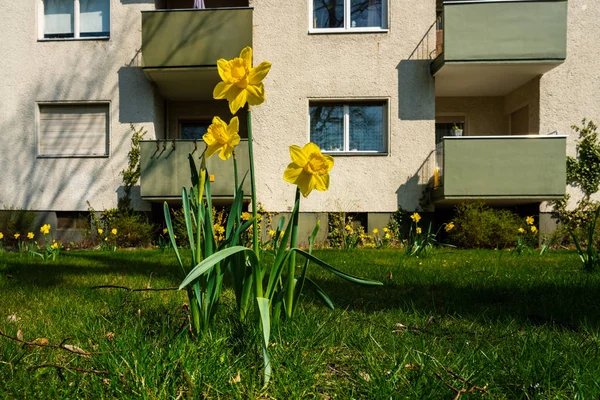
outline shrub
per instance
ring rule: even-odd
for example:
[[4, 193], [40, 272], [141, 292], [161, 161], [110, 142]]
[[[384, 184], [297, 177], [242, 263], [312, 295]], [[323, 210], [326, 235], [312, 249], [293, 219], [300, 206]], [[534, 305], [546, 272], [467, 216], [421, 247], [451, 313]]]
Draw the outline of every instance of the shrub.
[[117, 229], [116, 240], [117, 247], [146, 247], [151, 244], [158, 228], [153, 224], [149, 222], [147, 217], [142, 213], [135, 212], [130, 210], [109, 209], [102, 212], [100, 220], [100, 226], [102, 226], [105, 232], [110, 232], [114, 229]]
[[455, 229], [449, 232], [449, 238], [452, 243], [459, 247], [466, 248], [500, 248], [516, 245], [517, 234], [522, 224], [521, 218], [517, 215], [509, 210], [496, 209], [489, 208], [482, 203], [462, 203], [456, 207], [456, 214], [454, 220]]

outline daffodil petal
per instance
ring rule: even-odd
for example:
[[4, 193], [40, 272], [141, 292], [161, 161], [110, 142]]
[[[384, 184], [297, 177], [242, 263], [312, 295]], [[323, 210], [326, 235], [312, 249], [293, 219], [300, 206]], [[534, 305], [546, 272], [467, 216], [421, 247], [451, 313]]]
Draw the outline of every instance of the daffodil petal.
[[225, 146], [222, 146], [219, 156], [220, 159], [225, 160], [229, 159], [231, 156], [233, 151], [233, 147], [227, 145], [223, 145]]
[[290, 183], [295, 184], [298, 177], [302, 171], [302, 167], [301, 167], [295, 163], [290, 163], [284, 172], [283, 176], [284, 180]]
[[235, 133], [231, 135], [228, 141], [228, 145], [232, 147], [236, 146], [240, 141], [241, 140], [240, 136], [236, 133]]
[[262, 82], [257, 85], [247, 85], [246, 89], [248, 96], [247, 100], [250, 105], [259, 105], [263, 103], [265, 99], [264, 85]]
[[216, 144], [208, 146], [206, 152], [206, 156], [207, 158], [212, 156], [213, 155], [221, 149], [222, 145], [221, 145], [217, 143]]
[[230, 89], [233, 85], [225, 82], [219, 82], [215, 87], [213, 91], [213, 98], [216, 99], [222, 99], [226, 98], [228, 93]]
[[321, 150], [320, 149], [315, 143], [311, 142], [308, 142], [303, 148], [303, 152], [307, 154], [318, 153], [316, 154], [321, 154]]
[[[240, 89], [239, 94], [230, 100], [228, 95], [228, 97], [230, 110], [232, 114], [235, 114], [238, 110], [244, 106], [247, 100], [247, 91], [243, 89]], [[231, 89], [230, 93], [233, 91]]]
[[328, 155], [322, 155], [326, 161], [328, 166], [327, 172], [331, 171], [334, 165], [334, 159], [332, 156]]
[[303, 196], [307, 197], [314, 188], [313, 176], [303, 170], [298, 176], [295, 182]]
[[328, 190], [329, 186], [329, 175], [313, 175], [313, 179], [315, 184], [315, 189], [319, 190], [320, 191], [324, 191]]
[[271, 62], [264, 61], [256, 67], [251, 70], [248, 75], [249, 82], [251, 85], [255, 85], [261, 82], [267, 75], [271, 68]]
[[299, 146], [293, 145], [289, 147], [292, 162], [300, 166], [300, 167], [304, 167], [307, 164], [308, 160], [305, 154]]
[[212, 133], [207, 133], [203, 135], [203, 141], [209, 146], [214, 145], [216, 142], [216, 140]]
[[249, 71], [252, 67], [252, 48], [248, 46], [243, 49], [240, 53], [240, 59], [241, 57], [244, 61], [244, 65]]
[[219, 75], [223, 81], [228, 82], [231, 76], [231, 68], [230, 63], [228, 60], [224, 59], [219, 59], [217, 62], [217, 67]]
[[239, 131], [239, 118], [236, 116], [230, 120], [230, 122], [228, 127], [228, 131], [232, 136], [235, 132], [236, 135]]

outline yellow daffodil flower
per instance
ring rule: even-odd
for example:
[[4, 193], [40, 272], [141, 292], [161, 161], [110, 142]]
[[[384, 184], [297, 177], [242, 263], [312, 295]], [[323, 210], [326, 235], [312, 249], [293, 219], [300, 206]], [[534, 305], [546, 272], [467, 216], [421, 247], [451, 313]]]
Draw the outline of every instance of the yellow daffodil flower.
[[34, 236], [33, 232], [28, 232], [27, 237], [29, 239], [33, 239], [34, 237]]
[[452, 230], [455, 226], [453, 222], [448, 222], [450, 223], [447, 223], [445, 227], [445, 231], [448, 232]]
[[168, 233], [168, 229], [167, 228], [163, 228], [163, 235], [166, 235]]
[[528, 216], [527, 218], [526, 216], [526, 223], [529, 225], [533, 225], [534, 223], [534, 218], [532, 216]]
[[51, 225], [49, 224], [45, 224], [40, 228], [40, 232], [45, 235], [49, 234], [49, 233], [51, 229]]
[[377, 232], [379, 232], [377, 228], [374, 228], [372, 231], [372, 233], [375, 235], [379, 233]]
[[536, 226], [532, 225], [531, 227], [531, 231], [532, 233], [536, 233], [537, 231], [537, 230]]
[[57, 249], [59, 248], [59, 244], [56, 242], [54, 242], [50, 247], [53, 249]]
[[422, 229], [419, 227], [416, 228], [416, 233], [419, 234], [421, 234], [422, 233]]
[[252, 215], [248, 212], [242, 212], [241, 217], [242, 220], [247, 221], [251, 219]]
[[524, 233], [526, 231], [521, 227], [517, 230], [521, 233]]
[[18, 239], [20, 236], [20, 234], [18, 233], [16, 233], [13, 235], [15, 239]]
[[383, 232], [387, 233], [388, 231], [389, 233], [389, 229], [386, 227], [384, 227], [383, 230]]
[[270, 230], [268, 231], [270, 232], [268, 232], [271, 237], [274, 237], [276, 235], [276, 231], [272, 229]]
[[117, 235], [117, 229], [115, 228], [114, 227], [111, 231], [111, 232], [113, 235]]
[[330, 181], [329, 174], [334, 164], [333, 157], [322, 154], [320, 148], [315, 144], [310, 142], [302, 148], [294, 145], [290, 146], [290, 153], [292, 161], [288, 166], [284, 172], [284, 180], [290, 183], [297, 185], [303, 196], [307, 197], [313, 189], [324, 191], [328, 190]]
[[2, 232], [0, 232], [0, 240], [4, 238], [4, 236]]
[[240, 137], [238, 133], [239, 129], [239, 118], [234, 116], [228, 124], [219, 117], [214, 117], [212, 123], [208, 128], [207, 133], [203, 135], [203, 140], [207, 145], [206, 156], [210, 157], [219, 151], [219, 159], [226, 160], [230, 158], [236, 145], [240, 143]]
[[421, 217], [416, 211], [415, 213], [414, 213], [409, 217], [416, 223], [418, 223], [420, 221]]
[[280, 238], [283, 238], [285, 231], [281, 231], [280, 234]]
[[104, 229], [98, 228], [97, 231], [99, 235], [102, 235], [104, 231], [102, 230]]
[[388, 233], [385, 234], [385, 239], [388, 239], [388, 241], [391, 237], [392, 236]]
[[268, 73], [271, 67], [271, 63], [264, 61], [256, 67], [252, 68], [252, 50], [249, 46], [241, 50], [240, 56], [230, 60], [220, 59], [217, 61], [218, 73], [223, 81], [218, 83], [214, 88], [213, 95], [214, 99], [227, 99], [231, 113], [234, 114], [247, 103], [251, 105], [258, 105], [263, 103], [265, 99], [264, 85], [262, 81]]

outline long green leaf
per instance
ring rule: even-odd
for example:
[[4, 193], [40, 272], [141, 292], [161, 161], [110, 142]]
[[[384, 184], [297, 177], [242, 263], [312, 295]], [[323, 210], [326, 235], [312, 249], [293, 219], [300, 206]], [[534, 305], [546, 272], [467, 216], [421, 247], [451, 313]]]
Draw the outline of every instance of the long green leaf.
[[182, 283], [180, 284], [179, 289], [182, 289], [202, 275], [216, 264], [230, 256], [237, 253], [244, 252], [249, 257], [250, 261], [256, 265], [258, 261], [255, 254], [248, 248], [241, 246], [236, 246], [221, 250], [208, 257], [201, 262], [190, 271]]
[[164, 202], [163, 208], [165, 220], [167, 227], [171, 243], [181, 268], [184, 274], [187, 273], [184, 266], [180, 255], [178, 251], [177, 245], [175, 240], [170, 212], [167, 202]]
[[309, 278], [306, 278], [306, 281], [312, 285], [315, 290], [317, 294], [330, 309], [334, 310], [335, 308], [333, 303], [329, 297], [322, 288]]
[[298, 248], [294, 248], [289, 251], [295, 251], [300, 254], [319, 265], [324, 269], [344, 279], [358, 284], [370, 286], [382, 286], [383, 283], [358, 277], [344, 272], [337, 269], [307, 252]]
[[190, 207], [188, 194], [186, 189], [184, 186], [182, 189], [182, 203], [188, 239], [192, 253], [192, 262], [194, 265], [197, 261], [194, 239], [193, 228], [191, 217]]
[[264, 385], [266, 386], [270, 379], [272, 373], [271, 368], [270, 360], [268, 354], [268, 346], [270, 338], [270, 328], [269, 305], [269, 300], [261, 297], [257, 297], [258, 310], [260, 314], [261, 320], [261, 330], [263, 335], [262, 348], [264, 368]]

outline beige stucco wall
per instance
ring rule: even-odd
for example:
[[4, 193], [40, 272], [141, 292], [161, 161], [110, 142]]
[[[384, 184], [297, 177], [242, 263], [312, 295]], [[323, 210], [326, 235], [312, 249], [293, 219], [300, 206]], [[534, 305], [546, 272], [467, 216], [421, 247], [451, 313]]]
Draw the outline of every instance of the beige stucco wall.
[[[86, 40], [38, 41], [38, 1], [0, 1], [0, 12], [4, 19], [0, 27], [2, 59], [0, 63], [0, 130], [3, 139], [0, 143], [0, 205], [39, 210], [87, 210], [86, 200], [97, 210], [116, 206], [119, 188], [122, 184], [120, 172], [126, 165], [126, 154], [130, 147], [130, 123], [144, 127], [148, 132], [146, 138], [154, 138], [155, 112], [160, 113], [161, 106], [151, 86], [137, 65], [137, 51], [140, 47], [141, 35], [141, 23], [140, 10], [154, 7], [154, 1], [111, 1], [111, 40]], [[36, 101], [110, 101], [110, 158], [36, 158]], [[157, 124], [162, 124], [158, 115]]]
[[[556, 130], [561, 134], [568, 134], [567, 147], [567, 155], [575, 156], [577, 135], [569, 128], [574, 124], [580, 125], [583, 118], [590, 119], [600, 123], [600, 102], [597, 97], [600, 92], [600, 56], [597, 51], [600, 34], [600, 8], [595, 0], [569, 0], [568, 7], [567, 58], [563, 64], [542, 76], [540, 82], [540, 132], [551, 132]], [[568, 192], [572, 194], [574, 198], [579, 197], [576, 189], [568, 187]], [[542, 211], [548, 210], [543, 203]]]
[[435, 101], [436, 111], [436, 116], [460, 115], [464, 115], [466, 119], [467, 130], [466, 135], [471, 136], [488, 136], [505, 135], [507, 131], [507, 121], [504, 112], [504, 102], [502, 97], [437, 97]]
[[[510, 119], [510, 114], [528, 105], [529, 119], [529, 134], [550, 133], [550, 131], [546, 132], [539, 132], [539, 125], [540, 96], [539, 87], [540, 77], [533, 79], [525, 84], [504, 96], [504, 113], [508, 122]], [[509, 126], [507, 126], [507, 132], [511, 131], [510, 130]]]
[[273, 67], [265, 82], [267, 101], [262, 105], [254, 108], [252, 120], [255, 134], [258, 200], [270, 211], [288, 211], [292, 208], [295, 187], [283, 181], [282, 175], [290, 159], [288, 148], [291, 144], [303, 145], [309, 141], [308, 107], [310, 99], [328, 98], [347, 99], [383, 98], [388, 100], [390, 121], [389, 154], [385, 156], [337, 156], [331, 175], [330, 191], [314, 192], [302, 202], [302, 211], [394, 211], [400, 206], [407, 209], [416, 209], [423, 186], [431, 171], [419, 175], [419, 170], [433, 159], [427, 159], [434, 148], [434, 89], [428, 61], [409, 61], [408, 58], [435, 18], [435, 1], [389, 0], [389, 33], [309, 34], [308, 1], [255, 0], [250, 4], [254, 6], [254, 37], [255, 63], [265, 60], [272, 61]]

